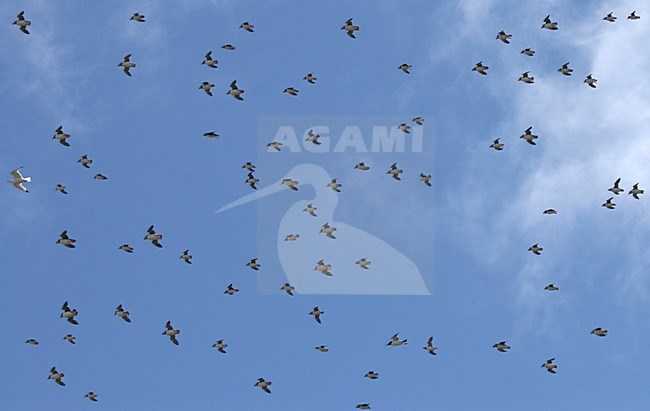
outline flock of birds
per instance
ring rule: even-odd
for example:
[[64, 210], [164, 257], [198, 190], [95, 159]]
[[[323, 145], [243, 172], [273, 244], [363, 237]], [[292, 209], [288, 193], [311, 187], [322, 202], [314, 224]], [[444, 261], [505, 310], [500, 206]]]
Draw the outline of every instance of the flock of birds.
[[[26, 193], [29, 192], [25, 185], [31, 182], [31, 177], [23, 177], [21, 167], [11, 171], [12, 179], [8, 180], [14, 187]], [[71, 308], [66, 300], [61, 308], [60, 318], [64, 319], [73, 325], [78, 325], [76, 318], [80, 313], [76, 308]], [[147, 230], [144, 240], [161, 249], [163, 236], [151, 225]], [[260, 181], [254, 174], [256, 166], [248, 162], [241, 167], [248, 171], [246, 182], [252, 189], [256, 189]], [[171, 321], [167, 321], [162, 335], [168, 337], [173, 344], [179, 345], [178, 335], [182, 332], [172, 325]], [[32, 22], [25, 18], [24, 12], [20, 12], [13, 23], [25, 34], [29, 35]], [[137, 65], [131, 61], [132, 55], [128, 53], [118, 65], [127, 76], [133, 76], [131, 72]], [[52, 138], [65, 147], [70, 147], [68, 140], [72, 137], [63, 131], [63, 126], [58, 126]], [[76, 241], [65, 229], [56, 243], [71, 249], [75, 248]], [[350, 38], [355, 39], [360, 27], [353, 24], [353, 19], [348, 19], [341, 28]], [[235, 79], [226, 94], [242, 102], [244, 90], [239, 87]], [[330, 264], [321, 259], [316, 264], [314, 270], [326, 276], [332, 276]], [[113, 314], [127, 323], [131, 323], [130, 313], [120, 303]], [[52, 367], [48, 378], [61, 386], [65, 386], [63, 379], [65, 374]], [[519, 137], [531, 145], [536, 145], [535, 141], [539, 138], [530, 127]], [[402, 339], [397, 332], [387, 341], [387, 346], [396, 347], [408, 344], [407, 339]], [[336, 239], [337, 228], [325, 223], [319, 232], [331, 239]], [[218, 62], [209, 50], [201, 64], [213, 69], [218, 68]], [[270, 395], [272, 383], [261, 376], [254, 385]], [[394, 162], [386, 173], [396, 180], [401, 180], [402, 170]], [[558, 29], [558, 23], [552, 21], [550, 15], [543, 19], [542, 29], [553, 31]], [[437, 355], [437, 347], [433, 345], [434, 339], [432, 335], [422, 348], [430, 355]], [[326, 313], [316, 305], [309, 314], [319, 324], [323, 323], [321, 317]], [[542, 368], [552, 374], [556, 374], [555, 358], [550, 358], [542, 364]], [[627, 193], [638, 200], [644, 192], [636, 182]], [[216, 86], [207, 80], [198, 87], [209, 96], [213, 96], [212, 89]], [[306, 141], [317, 145], [321, 144], [319, 135], [309, 129]], [[505, 353], [511, 348], [506, 341], [500, 341], [491, 346], [498, 351]], [[621, 177], [607, 190], [617, 196], [625, 191], [620, 187]], [[294, 191], [298, 190], [299, 182], [286, 177], [281, 183]], [[489, 67], [479, 61], [472, 70], [482, 75], [487, 75]], [[513, 36], [501, 30], [495, 38], [508, 45]], [[211, 346], [225, 355], [228, 345], [221, 339]], [[567, 61], [558, 70], [561, 74], [571, 77], [573, 70]], [[86, 153], [77, 161], [88, 170], [93, 162]], [[179, 258], [186, 264], [192, 264], [192, 256], [189, 250], [184, 250]], [[333, 178], [327, 186], [339, 194], [343, 185]], [[363, 257], [355, 263], [361, 268], [367, 270], [371, 268], [371, 261]], [[527, 70], [518, 80], [527, 84], [534, 84], [534, 79]], [[594, 89], [598, 80], [590, 73], [583, 82]], [[609, 332], [605, 329], [599, 327], [592, 330], [591, 334], [604, 338]], [[541, 255], [543, 248], [537, 242], [527, 250], [536, 255]], [[137, 23], [145, 23], [145, 16], [135, 12], [129, 19]], [[256, 271], [260, 269], [261, 265], [255, 257], [245, 265]], [[293, 297], [295, 289], [291, 284], [285, 283], [280, 289]], [[490, 147], [497, 151], [504, 150], [504, 145], [498, 137]], [[267, 144], [269, 150], [281, 151], [282, 143], [274, 141]], [[408, 75], [414, 67], [405, 62], [397, 68]], [[431, 187], [431, 175], [420, 173], [420, 181]], [[317, 207], [310, 203], [303, 211], [316, 217]], [[253, 34], [254, 26], [248, 22], [244, 22], [238, 27]], [[617, 205], [611, 201], [615, 198], [610, 196], [602, 206], [608, 209], [614, 209]], [[292, 96], [298, 96], [299, 90], [293, 87], [287, 87], [282, 91]], [[240, 291], [230, 283], [224, 293], [232, 296]], [[315, 84], [317, 79], [311, 72], [302, 79], [310, 84]], [[134, 253], [134, 248], [127, 243], [117, 248], [127, 253]], [[379, 378], [379, 373], [370, 370], [363, 377], [374, 380]], [[354, 165], [355, 170], [366, 171], [371, 168], [363, 162]], [[408, 134], [411, 127], [406, 122], [397, 126], [403, 133]], [[414, 117], [411, 122], [421, 127], [426, 119], [422, 117]], [[290, 234], [285, 237], [285, 241], [295, 241], [300, 238], [300, 234]], [[535, 55], [535, 51], [527, 47], [520, 53], [531, 57]], [[84, 396], [92, 401], [98, 401], [98, 394], [89, 392]], [[603, 20], [613, 23], [618, 19], [610, 12]], [[220, 138], [218, 133], [212, 131], [202, 134], [208, 138]], [[67, 195], [66, 186], [58, 183], [55, 190]], [[320, 345], [314, 348], [323, 354], [330, 350], [326, 345]], [[552, 283], [543, 289], [552, 292], [558, 291], [559, 287]], [[75, 338], [71, 333], [62, 338], [72, 344], [76, 344]], [[370, 403], [356, 404], [357, 409], [370, 409]], [[542, 214], [551, 215], [558, 214], [555, 209], [546, 209]], [[225, 44], [222, 49], [231, 51], [237, 49], [232, 44]], [[641, 18], [633, 11], [626, 19], [637, 20]], [[30, 338], [25, 343], [32, 345], [40, 345], [36, 339]], [[103, 174], [99, 173], [93, 178], [99, 180], [108, 180]]]

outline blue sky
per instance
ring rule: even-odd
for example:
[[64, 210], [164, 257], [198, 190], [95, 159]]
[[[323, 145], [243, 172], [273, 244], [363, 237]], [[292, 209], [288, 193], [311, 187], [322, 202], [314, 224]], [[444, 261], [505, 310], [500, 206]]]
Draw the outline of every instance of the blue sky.
[[[4, 249], [0, 279], [0, 307], [6, 314], [1, 340], [0, 409], [208, 410], [343, 410], [368, 401], [375, 410], [646, 409], [650, 296], [647, 199], [618, 195], [616, 211], [601, 208], [615, 179], [622, 176], [622, 188], [649, 187], [647, 126], [650, 122], [647, 42], [649, 13], [637, 1], [591, 1], [577, 8], [558, 1], [529, 2], [474, 0], [447, 2], [260, 2], [193, 0], [164, 3], [144, 0], [91, 3], [62, 0], [53, 3], [25, 1], [2, 2], [0, 89], [4, 143], [0, 156], [4, 176], [20, 165], [33, 180], [26, 195], [7, 183], [0, 192], [0, 229]], [[241, 164], [255, 161], [262, 188], [271, 185], [303, 161], [319, 165], [343, 183], [334, 218], [387, 242], [417, 265], [431, 295], [286, 295], [277, 290], [285, 282], [275, 243], [280, 213], [318, 193], [315, 187], [286, 191], [215, 215], [217, 209], [250, 193]], [[313, 116], [337, 130], [346, 125], [367, 126], [383, 118], [390, 127], [419, 115], [426, 117], [423, 153], [265, 153], [274, 121]], [[62, 302], [80, 310], [77, 327], [58, 318]], [[164, 236], [160, 250], [141, 240], [152, 223]], [[29, 37], [10, 24], [21, 9], [32, 23]], [[168, 319], [181, 331], [178, 348], [161, 334]], [[72, 135], [69, 149], [50, 139], [59, 124]], [[65, 229], [79, 242], [73, 251], [54, 243]], [[361, 28], [355, 41], [339, 29], [350, 16]], [[137, 66], [129, 79], [117, 65], [129, 52]], [[530, 125], [540, 137], [535, 148], [517, 138]], [[65, 374], [66, 388], [45, 379], [53, 365]], [[245, 91], [243, 103], [225, 94], [234, 79]], [[199, 64], [208, 49], [221, 62], [215, 71]], [[384, 173], [395, 160], [405, 170], [400, 183]], [[252, 387], [259, 376], [273, 381], [271, 396]], [[133, 323], [127, 324], [112, 314], [118, 303], [130, 311]], [[560, 24], [557, 33], [539, 29], [547, 13]], [[439, 349], [436, 358], [420, 349], [432, 334]], [[410, 342], [404, 347], [385, 347], [395, 331]], [[550, 376], [539, 365], [555, 356], [559, 374]], [[307, 313], [317, 304], [326, 312], [320, 326]], [[576, 71], [569, 79], [555, 71], [568, 60]], [[479, 59], [490, 67], [487, 77], [470, 71]], [[513, 348], [505, 355], [490, 347], [504, 338]], [[513, 34], [511, 46], [494, 40], [500, 29]], [[197, 88], [203, 80], [217, 84], [210, 98]], [[225, 356], [210, 346], [222, 337], [230, 345]], [[90, 171], [75, 162], [85, 153], [95, 160]], [[594, 91], [581, 82], [590, 72], [600, 81]], [[520, 73], [531, 70], [535, 85], [517, 83]], [[420, 171], [433, 175], [432, 189], [417, 181]], [[502, 153], [487, 148], [497, 136], [507, 145]], [[263, 268], [256, 274], [244, 265], [258, 256]], [[361, 160], [372, 165], [364, 176], [351, 168]], [[194, 265], [184, 265], [178, 256], [189, 247]], [[525, 251], [535, 242], [545, 247], [540, 257]], [[222, 294], [230, 282], [242, 291], [233, 297]], [[595, 326], [610, 330], [604, 339], [589, 334]], [[255, 24], [255, 34], [237, 29], [244, 20]], [[128, 20], [135, 11], [147, 16], [143, 25]], [[124, 242], [136, 247], [131, 256], [116, 249]], [[611, 10], [620, 18], [614, 25], [601, 20]], [[97, 404], [82, 398], [88, 390], [100, 394]], [[301, 90], [297, 98], [281, 93], [289, 85]], [[200, 134], [214, 129], [222, 139], [206, 140]], [[319, 78], [314, 86], [301, 81], [311, 71]], [[396, 70], [404, 62], [414, 66], [410, 76]], [[362, 378], [369, 369], [381, 374], [375, 382]], [[57, 182], [68, 186], [69, 196], [53, 191]], [[624, 18], [635, 8], [642, 19], [632, 22]], [[554, 294], [542, 290], [551, 281], [561, 288]], [[533, 58], [518, 53], [528, 46], [538, 51]], [[62, 339], [70, 332], [78, 338], [74, 346]], [[541, 215], [545, 208], [556, 208], [558, 216]], [[91, 179], [97, 172], [110, 177], [106, 182]], [[236, 52], [219, 49], [225, 43], [235, 44]], [[313, 349], [323, 343], [331, 349], [327, 354]], [[29, 338], [39, 339], [39, 347], [23, 344]], [[302, 133], [309, 121], [294, 124]]]

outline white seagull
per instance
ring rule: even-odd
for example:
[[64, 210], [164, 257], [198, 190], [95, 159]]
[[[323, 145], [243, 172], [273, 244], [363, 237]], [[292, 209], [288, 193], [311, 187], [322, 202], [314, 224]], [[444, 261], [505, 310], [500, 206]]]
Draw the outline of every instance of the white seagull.
[[30, 183], [31, 181], [31, 177], [23, 177], [21, 173], [20, 172], [21, 167], [20, 167], [10, 172], [10, 174], [14, 177], [10, 180], [6, 181], [12, 183], [14, 187], [24, 192], [28, 193], [29, 191], [24, 187], [23, 183]]

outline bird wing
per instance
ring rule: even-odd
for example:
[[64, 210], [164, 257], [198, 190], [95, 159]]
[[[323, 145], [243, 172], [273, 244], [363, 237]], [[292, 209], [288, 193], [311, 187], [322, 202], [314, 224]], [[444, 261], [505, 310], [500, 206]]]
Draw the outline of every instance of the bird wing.
[[19, 170], [23, 167], [20, 167], [10, 172], [11, 175], [15, 178], [20, 179], [24, 179]]
[[167, 321], [165, 325], [165, 326], [167, 329], [168, 330], [173, 330], [173, 326], [171, 325], [171, 321]]
[[22, 183], [13, 183], [14, 187], [21, 190], [21, 191], [26, 192], [28, 191], [23, 185]]
[[124, 57], [124, 62], [130, 62], [130, 60], [131, 54], [129, 54]]
[[235, 80], [231, 82], [230, 86], [232, 90], [238, 90], [238, 88], [236, 84], [236, 80]]
[[179, 341], [176, 339], [175, 335], [171, 335], [170, 338], [170, 339], [175, 345], [179, 345]]

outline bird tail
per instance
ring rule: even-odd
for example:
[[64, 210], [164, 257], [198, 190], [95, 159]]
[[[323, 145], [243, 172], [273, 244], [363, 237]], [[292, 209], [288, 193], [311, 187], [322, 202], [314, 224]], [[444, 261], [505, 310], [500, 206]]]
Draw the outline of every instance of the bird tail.
[[24, 178], [25, 182], [29, 183], [30, 181], [31, 183], [31, 177], [26, 177]]

